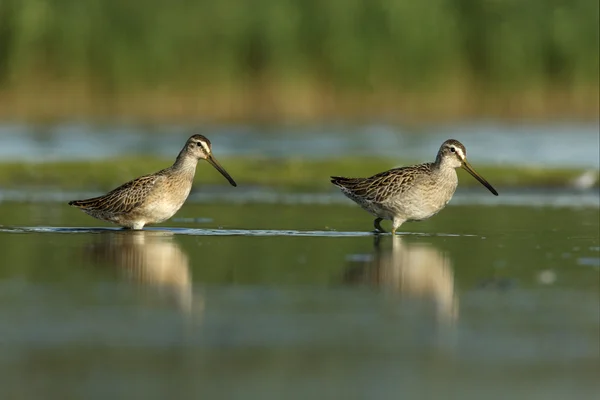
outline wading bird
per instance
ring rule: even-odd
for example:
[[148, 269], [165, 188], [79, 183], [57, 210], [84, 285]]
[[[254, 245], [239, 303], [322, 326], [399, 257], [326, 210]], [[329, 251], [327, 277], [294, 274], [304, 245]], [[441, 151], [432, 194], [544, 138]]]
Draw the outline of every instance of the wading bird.
[[145, 225], [159, 223], [171, 218], [182, 206], [190, 193], [198, 161], [202, 159], [207, 161], [221, 173], [229, 182], [233, 186], [237, 186], [235, 182], [222, 166], [218, 163], [212, 154], [210, 141], [202, 135], [194, 135], [189, 138], [172, 166], [152, 174], [143, 176], [128, 182], [102, 196], [84, 200], [72, 201], [68, 204], [77, 207], [92, 217], [117, 224], [125, 228], [137, 230], [142, 229]]
[[366, 178], [331, 177], [331, 183], [339, 187], [346, 196], [376, 217], [374, 224], [377, 232], [386, 232], [381, 228], [380, 223], [384, 219], [393, 221], [392, 234], [406, 221], [419, 221], [427, 219], [439, 212], [451, 199], [458, 185], [458, 179], [455, 169], [461, 167], [467, 171], [494, 194], [498, 195], [497, 191], [471, 167], [466, 158], [466, 149], [458, 140], [450, 139], [442, 143], [434, 162], [392, 169]]

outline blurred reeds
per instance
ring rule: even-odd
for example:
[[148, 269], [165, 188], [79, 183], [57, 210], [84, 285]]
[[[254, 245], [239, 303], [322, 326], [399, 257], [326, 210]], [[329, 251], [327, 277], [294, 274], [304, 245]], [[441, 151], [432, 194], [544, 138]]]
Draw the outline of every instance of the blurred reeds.
[[411, 119], [447, 119], [484, 116], [545, 118], [576, 117], [598, 118], [599, 108], [599, 0], [249, 0], [176, 0], [170, 1], [76, 0], [0, 0], [0, 117], [35, 119], [87, 116], [134, 117], [164, 120], [207, 118], [217, 120], [311, 120], [335, 117], [379, 117]]

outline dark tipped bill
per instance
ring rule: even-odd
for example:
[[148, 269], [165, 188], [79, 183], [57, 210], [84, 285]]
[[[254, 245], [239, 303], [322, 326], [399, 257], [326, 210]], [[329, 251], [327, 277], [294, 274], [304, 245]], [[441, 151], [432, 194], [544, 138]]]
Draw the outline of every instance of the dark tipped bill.
[[498, 196], [498, 192], [492, 187], [490, 183], [486, 181], [483, 177], [478, 174], [466, 160], [463, 160], [462, 167], [464, 169], [468, 172], [476, 179], [482, 184], [492, 193], [497, 196]]
[[206, 159], [209, 163], [223, 175], [229, 182], [232, 186], [236, 187], [237, 185], [235, 181], [233, 179], [228, 173], [216, 160], [212, 155], [209, 155]]

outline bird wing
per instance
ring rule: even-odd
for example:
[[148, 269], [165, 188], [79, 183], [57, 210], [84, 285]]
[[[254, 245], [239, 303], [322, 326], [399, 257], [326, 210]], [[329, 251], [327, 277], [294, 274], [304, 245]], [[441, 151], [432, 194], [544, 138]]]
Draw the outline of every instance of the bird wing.
[[431, 171], [431, 163], [426, 163], [408, 167], [396, 168], [365, 178], [356, 178], [332, 177], [331, 182], [342, 189], [342, 191], [353, 197], [359, 197], [364, 200], [375, 203], [382, 203], [394, 195], [406, 192], [412, 187], [416, 179], [422, 175]]
[[87, 210], [99, 210], [116, 214], [128, 213], [143, 203], [144, 201], [152, 191], [157, 182], [165, 178], [161, 175], [154, 174], [137, 178], [122, 185], [111, 191], [105, 195], [85, 200], [72, 201], [68, 204]]

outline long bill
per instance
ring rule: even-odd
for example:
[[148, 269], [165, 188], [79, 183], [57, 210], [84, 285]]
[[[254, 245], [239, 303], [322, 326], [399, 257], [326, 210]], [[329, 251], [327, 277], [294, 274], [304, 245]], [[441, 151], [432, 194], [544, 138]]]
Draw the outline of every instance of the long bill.
[[220, 165], [214, 157], [213, 157], [211, 153], [206, 159], [209, 163], [225, 177], [229, 182], [232, 186], [236, 187], [237, 185], [236, 183], [226, 170]]
[[462, 164], [462, 168], [466, 170], [468, 172], [483, 185], [493, 194], [497, 196], [498, 196], [498, 192], [493, 188], [491, 184], [484, 179], [481, 175], [479, 175], [467, 161], [468, 160], [463, 160]]

